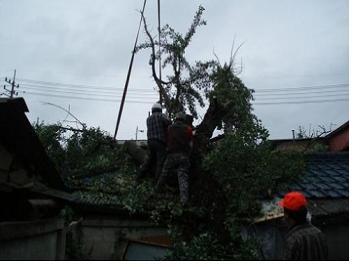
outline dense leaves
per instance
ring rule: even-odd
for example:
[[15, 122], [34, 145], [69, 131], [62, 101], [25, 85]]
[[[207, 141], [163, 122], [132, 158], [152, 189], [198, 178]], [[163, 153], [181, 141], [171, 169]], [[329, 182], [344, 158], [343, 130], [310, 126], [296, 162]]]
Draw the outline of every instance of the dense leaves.
[[[152, 48], [151, 63], [153, 76], [161, 93], [163, 103], [172, 115], [181, 110], [190, 112], [197, 118], [197, 105], [205, 106], [204, 101], [208, 101], [208, 108], [201, 123], [196, 127], [190, 185], [190, 202], [185, 206], [180, 205], [177, 187], [167, 187], [161, 192], [155, 192], [154, 188], [156, 181], [149, 179], [137, 184], [134, 179], [136, 168], [124, 147], [115, 144], [110, 136], [98, 129], [91, 128], [69, 133], [59, 124], [53, 125], [36, 124], [35, 127], [44, 145], [70, 187], [76, 189], [76, 194], [81, 197], [82, 201], [124, 209], [132, 214], [141, 213], [147, 214], [155, 223], [168, 228], [173, 244], [173, 249], [167, 258], [175, 260], [252, 260], [258, 258], [256, 241], [242, 239], [241, 232], [261, 214], [260, 207], [261, 199], [268, 198], [284, 184], [298, 177], [303, 168], [303, 161], [300, 155], [273, 151], [268, 140], [268, 132], [254, 114], [251, 106], [252, 90], [248, 89], [237, 76], [233, 65], [234, 54], [229, 63], [222, 64], [218, 61], [199, 61], [192, 65], [185, 59], [185, 52], [198, 27], [207, 24], [201, 18], [204, 10], [201, 6], [196, 13], [190, 28], [185, 35], [176, 32], [167, 24], [161, 31], [161, 43], [154, 41], [148, 29], [144, 18], [145, 30], [149, 40], [136, 49]], [[163, 55], [163, 68], [169, 68], [171, 72], [164, 81], [156, 76], [155, 61]], [[224, 138], [211, 145], [209, 141], [216, 127], [224, 130]], [[155, 51], [155, 45], [161, 45], [161, 54]], [[174, 176], [174, 184], [178, 184]]]
[[[213, 62], [191, 64], [185, 56], [188, 47], [198, 27], [206, 25], [206, 21], [202, 19], [202, 15], [204, 8], [200, 6], [194, 17], [190, 27], [184, 35], [176, 31], [168, 24], [161, 28], [160, 35], [160, 42], [153, 39], [152, 35], [148, 29], [146, 21], [144, 18], [145, 30], [148, 40], [137, 47], [136, 51], [148, 48], [152, 49], [151, 57], [149, 62], [152, 67], [153, 76], [159, 88], [161, 94], [162, 102], [172, 116], [179, 111], [188, 111], [196, 118], [198, 117], [196, 105], [205, 106], [203, 93], [209, 85], [207, 82], [207, 74], [205, 77], [205, 72], [214, 65]], [[157, 76], [155, 65], [157, 59], [162, 59], [162, 65], [165, 75], [165, 81]], [[159, 46], [160, 50], [156, 51], [156, 46]]]
[[203, 177], [202, 182], [194, 184], [192, 202], [191, 206], [183, 209], [180, 216], [170, 215], [168, 222], [174, 234], [175, 249], [167, 258], [172, 259], [186, 259], [201, 260], [205, 259], [220, 260], [252, 260], [259, 257], [257, 245], [253, 240], [244, 240], [240, 234], [248, 225], [252, 224], [257, 217], [261, 215], [261, 200], [272, 198], [272, 192], [276, 192], [287, 183], [300, 176], [304, 166], [303, 158], [298, 154], [273, 151], [270, 143], [267, 139], [269, 133], [253, 115], [252, 120], [247, 121], [236, 131], [225, 135], [224, 139], [217, 142], [203, 160], [203, 173], [208, 176]]
[[[138, 48], [151, 48], [151, 64], [153, 77], [162, 95], [162, 102], [171, 114], [181, 110], [189, 110], [196, 118], [198, 114], [196, 106], [197, 102], [202, 108], [208, 101], [208, 108], [200, 124], [196, 126], [192, 159], [191, 201], [187, 207], [180, 207], [162, 200], [153, 212], [153, 217], [159, 223], [163, 223], [168, 226], [175, 245], [173, 252], [169, 255], [168, 259], [253, 259], [257, 256], [255, 244], [250, 240], [244, 241], [240, 234], [242, 228], [253, 222], [256, 217], [260, 215], [260, 200], [269, 197], [285, 183], [298, 177], [303, 167], [302, 158], [298, 155], [272, 151], [268, 139], [268, 133], [259, 120], [252, 112], [251, 100], [253, 91], [245, 86], [236, 74], [234, 65], [237, 49], [232, 55], [229, 62], [222, 64], [219, 60], [199, 61], [192, 65], [186, 60], [185, 53], [198, 27], [207, 23], [201, 18], [204, 8], [200, 6], [189, 29], [185, 35], [178, 33], [167, 24], [161, 31], [161, 43], [154, 41], [149, 31], [145, 20], [145, 31], [149, 39]], [[155, 69], [155, 60], [161, 57], [164, 59], [163, 66], [169, 72], [164, 82], [157, 77]], [[208, 142], [216, 128], [224, 131], [225, 138], [212, 146]], [[155, 53], [155, 45], [160, 45], [161, 53]]]
[[53, 161], [63, 177], [65, 182], [70, 183], [70, 187], [81, 184], [83, 178], [96, 175], [100, 173], [119, 170], [121, 174], [129, 175], [130, 176], [136, 171], [136, 167], [127, 153], [125, 147], [114, 142], [112, 137], [98, 128], [85, 128], [77, 130], [64, 127], [59, 123], [51, 125], [46, 125], [43, 123], [37, 123], [33, 125], [39, 137], [49, 156]]

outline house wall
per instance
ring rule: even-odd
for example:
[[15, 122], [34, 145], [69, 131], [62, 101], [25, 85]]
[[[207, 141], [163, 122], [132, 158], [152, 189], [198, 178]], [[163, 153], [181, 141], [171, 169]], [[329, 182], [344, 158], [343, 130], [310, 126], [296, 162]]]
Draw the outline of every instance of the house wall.
[[292, 140], [277, 142], [279, 143], [275, 144], [275, 149], [279, 151], [296, 151], [298, 152], [306, 150], [308, 152], [313, 149], [316, 150], [318, 146], [322, 146], [324, 150], [325, 146], [325, 144], [322, 140], [306, 139], [295, 139], [297, 140]]
[[289, 142], [284, 142], [279, 144], [276, 146], [276, 150], [283, 151], [288, 151], [286, 150], [295, 151], [301, 151], [305, 149], [309, 144], [309, 141], [287, 141]]
[[65, 240], [66, 242], [64, 227], [64, 223], [62, 219], [54, 218], [56, 219], [50, 219], [34, 221], [16, 222], [6, 222], [0, 223], [0, 260], [63, 260], [65, 256]]
[[147, 237], [160, 236], [168, 235], [166, 229], [158, 227], [151, 223], [144, 220], [122, 219], [117, 216], [108, 216], [92, 215], [83, 219], [73, 234], [73, 241], [80, 250], [78, 253], [78, 258], [85, 260], [122, 260], [127, 244], [128, 244], [127, 239], [141, 240]]
[[349, 128], [345, 129], [345, 130], [330, 138], [329, 142], [329, 150], [333, 152], [337, 152], [342, 151], [348, 148], [349, 146]]
[[23, 166], [23, 165], [19, 160], [15, 160], [15, 156], [10, 153], [0, 144], [0, 182], [4, 182], [10, 183], [14, 186], [19, 188], [28, 186], [32, 181], [33, 183], [33, 177], [29, 177], [27, 172]]
[[0, 144], [0, 182], [6, 182], [8, 178], [8, 171], [10, 168], [12, 161], [13, 158], [11, 154]]

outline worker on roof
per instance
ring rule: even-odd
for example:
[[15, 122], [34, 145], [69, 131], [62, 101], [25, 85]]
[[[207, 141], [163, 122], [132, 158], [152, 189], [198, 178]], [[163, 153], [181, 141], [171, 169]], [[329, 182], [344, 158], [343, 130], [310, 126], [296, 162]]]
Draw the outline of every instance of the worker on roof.
[[287, 260], [327, 260], [328, 252], [327, 242], [323, 233], [319, 229], [312, 225], [308, 217], [307, 201], [304, 195], [299, 192], [291, 192], [286, 194], [279, 204], [284, 210], [285, 219], [289, 225], [289, 230], [286, 236], [286, 245], [284, 259]]
[[138, 175], [137, 179], [139, 180], [146, 175], [148, 171], [154, 168], [155, 170], [155, 175], [156, 180], [158, 180], [166, 155], [166, 136], [168, 127], [171, 123], [171, 122], [166, 115], [162, 113], [162, 107], [160, 103], [155, 103], [152, 107], [152, 115], [148, 117], [146, 121], [147, 127], [147, 134], [149, 151], [149, 155], [147, 159], [143, 164]]
[[157, 184], [157, 191], [161, 190], [161, 186], [165, 184], [169, 176], [172, 172], [176, 172], [178, 179], [180, 198], [181, 203], [184, 205], [188, 202], [189, 196], [189, 177], [190, 159], [190, 155], [192, 147], [192, 135], [193, 137], [192, 129], [188, 122], [185, 114], [181, 112], [176, 114], [175, 122], [168, 127], [167, 157], [164, 163], [162, 171]]

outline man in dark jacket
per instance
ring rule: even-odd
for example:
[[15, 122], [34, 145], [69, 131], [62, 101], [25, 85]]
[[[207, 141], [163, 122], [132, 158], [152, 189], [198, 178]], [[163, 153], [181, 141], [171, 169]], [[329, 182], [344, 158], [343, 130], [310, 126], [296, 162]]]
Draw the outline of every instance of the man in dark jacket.
[[177, 113], [175, 121], [171, 126], [168, 127], [167, 157], [164, 163], [162, 171], [157, 184], [157, 189], [158, 191], [166, 181], [168, 177], [172, 172], [176, 172], [178, 177], [178, 181], [180, 194], [180, 200], [182, 204], [187, 204], [189, 197], [189, 175], [190, 161], [189, 159], [191, 151], [192, 145], [192, 129], [186, 122], [186, 115], [183, 113]]
[[327, 260], [328, 252], [327, 242], [323, 233], [309, 222], [307, 218], [308, 211], [307, 208], [307, 201], [304, 195], [299, 192], [290, 192], [284, 196], [283, 200], [279, 202], [279, 205], [283, 207], [285, 218], [289, 225], [289, 230], [286, 236], [286, 246], [284, 258], [286, 260]]
[[155, 103], [152, 107], [152, 115], [148, 117], [146, 121], [147, 127], [147, 133], [149, 152], [150, 152], [148, 158], [145, 163], [141, 167], [140, 173], [137, 178], [140, 179], [145, 176], [147, 172], [155, 166], [155, 175], [156, 181], [160, 175], [160, 174], [166, 154], [166, 139], [167, 129], [171, 122], [162, 112], [162, 107], [159, 103]]

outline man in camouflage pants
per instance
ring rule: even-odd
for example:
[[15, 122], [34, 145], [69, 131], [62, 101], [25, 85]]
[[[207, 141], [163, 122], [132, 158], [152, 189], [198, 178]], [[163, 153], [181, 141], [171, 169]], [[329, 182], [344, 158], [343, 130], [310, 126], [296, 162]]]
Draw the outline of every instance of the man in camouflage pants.
[[168, 127], [167, 157], [163, 166], [162, 171], [157, 184], [157, 190], [159, 190], [166, 181], [168, 177], [172, 172], [176, 172], [178, 177], [178, 181], [180, 194], [180, 202], [184, 205], [188, 202], [189, 196], [189, 175], [190, 161], [189, 156], [191, 151], [192, 143], [192, 128], [186, 124], [186, 115], [183, 113], [178, 113], [174, 123]]

